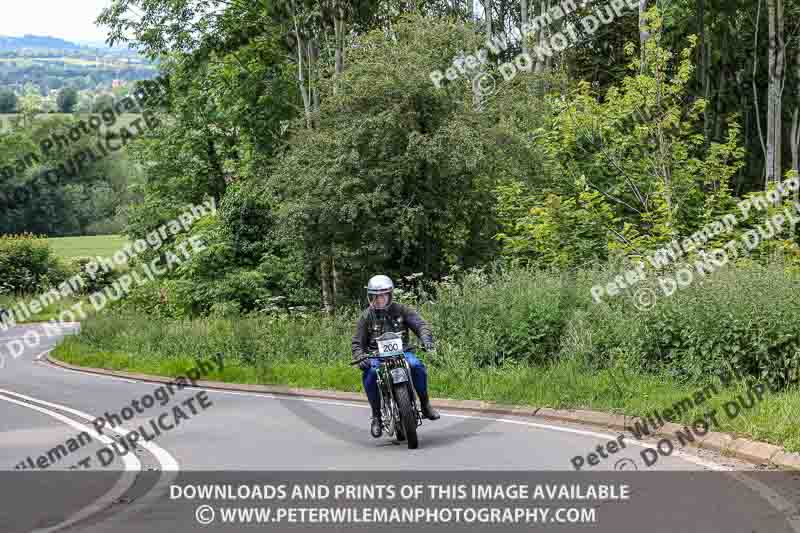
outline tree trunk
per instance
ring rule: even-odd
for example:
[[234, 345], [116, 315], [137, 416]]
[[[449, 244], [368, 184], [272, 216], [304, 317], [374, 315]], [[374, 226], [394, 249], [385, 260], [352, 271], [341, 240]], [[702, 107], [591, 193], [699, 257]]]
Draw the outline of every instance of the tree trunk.
[[492, 26], [492, 0], [483, 0], [484, 4], [485, 24], [486, 36], [487, 40], [491, 40], [493, 31]]
[[641, 61], [640, 72], [644, 74], [646, 66], [646, 59], [645, 42], [649, 39], [650, 35], [646, 28], [647, 24], [645, 13], [647, 10], [647, 0], [639, 0], [639, 29], [641, 53]]
[[[528, 22], [528, 0], [521, 0], [521, 27], [525, 28]], [[522, 54], [528, 54], [528, 38], [525, 32], [523, 30], [522, 49]]]
[[[752, 121], [752, 113], [749, 109], [749, 103], [743, 87], [739, 92], [741, 104], [741, 107], [744, 111], [744, 134], [743, 141], [746, 152], [750, 152], [752, 143], [751, 139]], [[736, 184], [734, 191], [734, 196], [739, 196], [741, 188], [743, 184], [745, 175], [752, 176], [751, 168], [752, 164], [752, 158], [749, 158], [748, 162], [739, 169]], [[737, 72], [737, 84], [742, 87], [742, 72]]]
[[306, 85], [305, 70], [305, 63], [304, 58], [306, 54], [304, 41], [299, 32], [296, 32], [297, 38], [298, 68], [298, 81], [304, 108], [304, 114], [306, 122], [306, 127], [309, 129], [313, 129], [311, 101], [310, 92]]
[[699, 87], [705, 87], [705, 77], [707, 74], [707, 68], [705, 64], [704, 47], [706, 41], [705, 30], [705, 0], [697, 0], [697, 27], [699, 34], [699, 42], [696, 51], [696, 62], [701, 67], [697, 69]]
[[783, 31], [783, 0], [767, 0], [769, 23], [769, 75], [767, 133], [767, 158], [766, 187], [771, 183], [781, 182], [782, 176], [782, 163], [781, 159], [782, 139], [782, 95], [784, 79], [784, 67], [783, 62], [784, 54]]
[[319, 128], [320, 108], [320, 97], [318, 83], [319, 45], [315, 37], [308, 41], [307, 51], [308, 79], [311, 104], [311, 114], [313, 128]]
[[226, 191], [227, 184], [225, 180], [224, 169], [213, 140], [209, 136], [207, 142], [207, 155], [210, 168], [208, 185], [211, 193], [214, 198], [216, 205], [220, 205], [223, 197]]
[[711, 110], [711, 78], [708, 66], [710, 62], [710, 43], [703, 42], [701, 46], [703, 50], [703, 63], [701, 67], [706, 71], [704, 75], [704, 85], [703, 89], [704, 99], [706, 103], [706, 108], [704, 112], [704, 128], [703, 126], [704, 139], [706, 148], [710, 145], [711, 129], [713, 114]]
[[335, 55], [335, 66], [333, 92], [335, 96], [338, 92], [340, 83], [340, 79], [344, 69], [344, 56], [345, 34], [346, 24], [344, 14], [344, 7], [338, 6], [334, 21]]
[[341, 270], [336, 268], [336, 262], [335, 258], [336, 256], [335, 251], [331, 258], [332, 278], [332, 282], [333, 302], [337, 308], [340, 301], [339, 296], [339, 292], [343, 286], [342, 283]]
[[723, 100], [727, 86], [728, 76], [727, 68], [729, 51], [728, 50], [728, 32], [724, 31], [720, 52], [720, 66], [719, 79], [716, 96], [716, 101], [714, 123], [715, 123], [714, 138], [717, 142], [721, 142], [723, 124], [725, 119], [724, 112], [724, 105]]
[[[767, 156], [767, 146], [764, 140], [764, 136], [762, 130], [760, 116], [760, 108], [757, 83], [758, 75], [758, 59], [759, 55], [758, 40], [758, 36], [760, 28], [760, 13], [762, 0], [757, 0], [758, 2], [754, 34], [753, 70], [752, 81], [754, 100], [755, 122], [756, 123], [759, 140], [765, 160]], [[766, 164], [765, 171], [764, 176], [766, 176]]]
[[[797, 68], [796, 72], [797, 90], [797, 102], [793, 114], [792, 127], [790, 135], [790, 145], [792, 156], [792, 167], [795, 173], [795, 178], [800, 178], [800, 49], [796, 56]], [[800, 195], [800, 189], [795, 192], [795, 201]]]
[[[548, 73], [552, 72], [552, 65], [553, 59], [552, 54], [545, 56], [544, 65], [544, 70]], [[548, 28], [553, 31], [548, 31], [548, 37], [552, 37], [558, 30], [556, 29], [555, 25], [563, 21], [557, 21], [552, 25]], [[548, 13], [552, 8], [556, 6], [555, 0], [551, 4], [550, 0], [548, 0], [546, 5], [547, 7], [545, 13]], [[549, 45], [550, 43], [546, 43]]]
[[323, 253], [320, 258], [320, 277], [322, 292], [322, 299], [323, 309], [326, 314], [332, 314], [335, 308], [333, 299], [334, 297], [332, 286], [331, 265], [331, 256], [327, 254]]
[[[544, 47], [545, 43], [546, 33], [546, 25], [542, 24], [537, 30], [538, 38], [538, 46]], [[545, 70], [545, 62], [543, 57], [538, 54], [537, 55], [536, 63], [534, 71], [536, 73], [540, 73]], [[547, 0], [541, 0], [540, 4], [541, 16], [543, 17], [546, 15], [548, 7], [547, 6]]]

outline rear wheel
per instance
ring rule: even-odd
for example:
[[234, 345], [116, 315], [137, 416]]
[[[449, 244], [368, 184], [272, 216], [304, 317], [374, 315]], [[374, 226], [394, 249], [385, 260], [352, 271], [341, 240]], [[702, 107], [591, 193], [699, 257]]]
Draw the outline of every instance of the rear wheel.
[[[407, 384], [399, 384], [394, 386], [394, 391], [395, 399], [400, 415], [400, 424], [402, 427], [402, 432], [407, 440], [408, 449], [415, 449], [418, 447], [417, 428], [417, 421], [410, 397], [409, 392], [409, 388]], [[398, 427], [398, 440], [402, 440], [399, 438], [400, 430]]]

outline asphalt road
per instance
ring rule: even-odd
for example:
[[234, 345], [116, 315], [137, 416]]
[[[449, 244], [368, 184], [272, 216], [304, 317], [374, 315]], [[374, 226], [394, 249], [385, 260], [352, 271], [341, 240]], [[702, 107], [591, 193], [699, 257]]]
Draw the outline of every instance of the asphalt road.
[[[20, 357], [0, 359], [0, 502], [0, 531], [86, 531], [90, 532], [235, 531], [246, 528], [239, 517], [223, 527], [220, 506], [291, 505], [347, 507], [379, 502], [390, 508], [410, 503], [377, 495], [351, 494], [352, 500], [324, 498], [308, 501], [264, 499], [227, 501], [192, 498], [175, 487], [210, 483], [255, 486], [287, 484], [370, 484], [419, 484], [430, 491], [429, 484], [512, 483], [628, 483], [632, 494], [627, 501], [600, 501], [595, 524], [551, 524], [515, 524], [520, 530], [577, 531], [592, 527], [604, 531], [800, 532], [800, 475], [756, 470], [752, 466], [707, 454], [676, 452], [647, 468], [639, 454], [648, 443], [626, 438], [628, 445], [599, 464], [575, 473], [570, 460], [587, 454], [619, 436], [594, 429], [507, 417], [471, 416], [443, 411], [440, 421], [426, 421], [419, 430], [420, 448], [413, 451], [389, 438], [373, 439], [369, 433], [369, 409], [363, 404], [189, 388], [168, 390], [156, 384], [65, 370], [40, 359], [60, 338], [43, 336], [38, 346], [26, 346]], [[505, 529], [515, 527], [512, 523], [442, 521], [431, 528]], [[400, 530], [408, 524], [351, 523], [325, 526], [326, 530]], [[272, 515], [270, 525], [248, 525], [277, 531], [322, 528], [321, 524], [288, 523], [288, 510], [278, 523]], [[0, 333], [0, 345], [42, 332], [42, 326], [30, 325]], [[198, 506], [205, 501], [213, 505], [214, 523], [198, 524]], [[136, 442], [132, 452], [124, 437], [135, 430], [152, 438]], [[112, 428], [112, 415], [98, 434], [97, 416], [119, 414], [120, 424]], [[572, 499], [556, 503], [583, 506], [588, 502]], [[439, 493], [436, 505], [444, 504], [451, 493]], [[484, 503], [496, 506], [509, 503], [498, 500]]]

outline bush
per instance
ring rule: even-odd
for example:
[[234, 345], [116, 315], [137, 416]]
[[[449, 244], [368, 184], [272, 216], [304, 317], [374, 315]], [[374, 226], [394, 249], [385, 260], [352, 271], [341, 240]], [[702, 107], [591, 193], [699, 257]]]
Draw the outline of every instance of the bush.
[[101, 268], [91, 276], [87, 271], [87, 266], [95, 259], [90, 257], [79, 257], [72, 260], [72, 267], [80, 276], [82, 280], [82, 292], [85, 294], [91, 294], [100, 291], [109, 286], [118, 278], [121, 272], [117, 270], [113, 270], [107, 271]]
[[640, 371], [665, 374], [684, 382], [707, 382], [712, 376], [735, 368], [756, 379], [780, 388], [797, 378], [800, 360], [800, 275], [787, 272], [779, 263], [766, 267], [749, 264], [722, 270], [678, 290], [669, 297], [665, 296], [653, 278], [641, 286], [654, 291], [658, 298], [653, 309], [643, 310], [634, 305], [634, 290], [601, 304], [586, 306], [576, 312], [563, 344], [562, 356], [578, 357], [599, 367], [621, 365]]
[[561, 281], [558, 275], [544, 271], [510, 271], [492, 275], [474, 269], [457, 282], [447, 279], [437, 287], [437, 301], [421, 306], [422, 315], [433, 324], [437, 335], [446, 342], [454, 342], [453, 350], [459, 352], [474, 365], [482, 366], [512, 361], [541, 364], [558, 353], [561, 334], [569, 308], [562, 303]]
[[60, 262], [53, 252], [44, 238], [37, 237], [31, 234], [7, 235], [0, 236], [0, 294], [21, 294], [37, 292], [62, 282], [69, 277], [70, 271], [68, 267]]

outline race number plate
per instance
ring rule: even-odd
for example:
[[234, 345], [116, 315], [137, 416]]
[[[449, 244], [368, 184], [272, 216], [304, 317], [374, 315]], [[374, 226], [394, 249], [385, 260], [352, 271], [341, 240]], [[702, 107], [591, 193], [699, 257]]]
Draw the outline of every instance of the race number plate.
[[381, 356], [388, 355], [398, 355], [403, 353], [403, 344], [401, 338], [397, 338], [395, 339], [381, 340], [377, 340], [378, 347], [378, 351]]
[[408, 381], [406, 372], [404, 368], [395, 368], [391, 370], [392, 379], [393, 383], [400, 383]]

